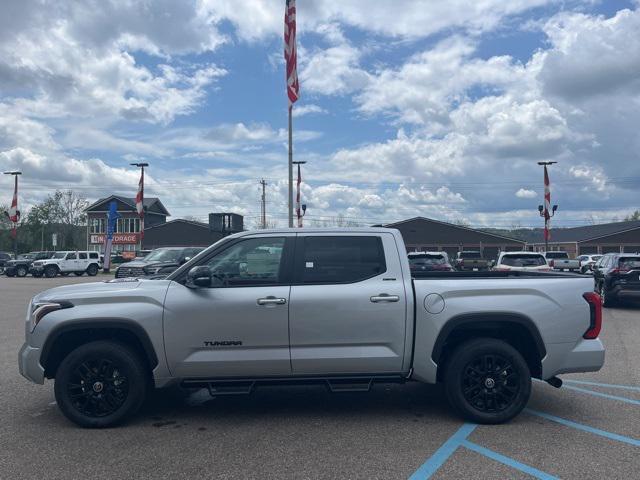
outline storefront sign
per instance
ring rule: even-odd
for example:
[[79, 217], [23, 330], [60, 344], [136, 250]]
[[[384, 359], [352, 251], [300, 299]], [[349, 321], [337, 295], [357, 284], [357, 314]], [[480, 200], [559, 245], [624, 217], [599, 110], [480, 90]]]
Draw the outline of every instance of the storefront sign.
[[[113, 244], [137, 244], [139, 240], [139, 233], [113, 233]], [[100, 244], [104, 243], [105, 239], [105, 234], [90, 234], [90, 244]]]

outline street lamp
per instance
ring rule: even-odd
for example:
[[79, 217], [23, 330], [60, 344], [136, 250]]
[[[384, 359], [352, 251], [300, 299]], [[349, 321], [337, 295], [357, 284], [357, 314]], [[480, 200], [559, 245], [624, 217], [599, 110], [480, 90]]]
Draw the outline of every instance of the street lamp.
[[22, 172], [18, 170], [11, 171], [6, 171], [2, 174], [14, 176], [14, 192], [9, 212], [6, 212], [7, 217], [8, 217], [12, 224], [12, 232], [14, 240], [14, 253], [17, 259], [18, 253], [17, 226], [20, 216], [20, 212], [17, 207], [18, 207], [18, 176], [22, 174]]

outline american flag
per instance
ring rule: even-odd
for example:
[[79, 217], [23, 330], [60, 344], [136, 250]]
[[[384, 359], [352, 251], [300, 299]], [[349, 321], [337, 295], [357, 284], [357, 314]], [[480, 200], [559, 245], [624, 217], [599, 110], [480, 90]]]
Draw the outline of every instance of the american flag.
[[141, 176], [139, 182], [138, 189], [136, 197], [136, 210], [139, 216], [140, 220], [140, 239], [142, 240], [144, 236], [144, 210], [143, 206], [144, 198], [144, 167], [141, 167]]
[[297, 166], [297, 183], [296, 206], [296, 213], [298, 221], [298, 227], [302, 229], [303, 223], [301, 212], [301, 197], [300, 193], [301, 177], [301, 168], [299, 163]]
[[550, 230], [550, 200], [551, 196], [550, 191], [550, 185], [549, 178], [547, 170], [547, 166], [545, 164], [544, 169], [544, 217], [545, 221], [544, 232], [544, 237], [547, 241], [551, 239]]
[[15, 180], [14, 192], [11, 205], [9, 211], [9, 219], [12, 223], [12, 235], [14, 238], [18, 235], [16, 230], [19, 219], [20, 214], [17, 208], [18, 204], [18, 178], [15, 174]]
[[297, 59], [296, 36], [296, 9], [295, 0], [286, 0], [286, 6], [284, 24], [284, 41], [285, 45], [284, 54], [286, 62], [287, 93], [290, 105], [297, 101], [299, 97], [299, 84], [297, 72]]

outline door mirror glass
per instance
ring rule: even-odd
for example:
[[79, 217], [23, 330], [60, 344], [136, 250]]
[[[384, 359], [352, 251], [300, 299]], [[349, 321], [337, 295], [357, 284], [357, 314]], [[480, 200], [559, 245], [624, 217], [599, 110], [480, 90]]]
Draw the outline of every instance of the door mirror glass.
[[210, 287], [212, 282], [212, 277], [210, 269], [206, 266], [195, 266], [187, 272], [186, 286], [190, 288], [206, 287]]

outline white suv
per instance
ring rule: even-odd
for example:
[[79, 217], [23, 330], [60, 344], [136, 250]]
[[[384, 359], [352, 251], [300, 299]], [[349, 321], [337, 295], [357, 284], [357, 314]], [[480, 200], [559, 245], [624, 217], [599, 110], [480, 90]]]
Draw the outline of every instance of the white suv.
[[81, 277], [85, 272], [90, 276], [96, 276], [100, 268], [99, 252], [87, 251], [58, 251], [51, 258], [34, 262], [31, 267], [31, 272], [33, 276], [38, 277], [44, 276], [52, 278], [59, 274], [66, 276], [71, 273]]

